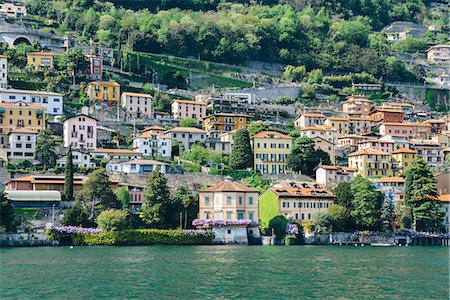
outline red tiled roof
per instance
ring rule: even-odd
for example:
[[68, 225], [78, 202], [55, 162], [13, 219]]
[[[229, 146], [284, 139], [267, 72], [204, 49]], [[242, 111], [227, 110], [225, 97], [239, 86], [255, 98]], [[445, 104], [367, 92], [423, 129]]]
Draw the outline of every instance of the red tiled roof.
[[401, 177], [384, 177], [380, 178], [374, 180], [376, 181], [379, 182], [384, 182], [388, 183], [393, 182], [397, 182], [404, 183], [405, 181], [405, 179]]
[[293, 139], [292, 137], [275, 131], [262, 131], [251, 138], [270, 138], [287, 139]]
[[407, 148], [401, 148], [396, 150], [395, 150], [391, 153], [394, 154], [406, 153], [417, 154], [417, 152], [418, 151]]
[[257, 192], [257, 191], [251, 188], [246, 185], [236, 182], [228, 181], [224, 181], [222, 182], [217, 184], [209, 187], [205, 189], [201, 190], [201, 192], [252, 192]]
[[350, 154], [348, 156], [368, 155], [387, 155], [389, 154], [375, 149], [373, 148], [366, 148], [361, 150], [360, 150]]

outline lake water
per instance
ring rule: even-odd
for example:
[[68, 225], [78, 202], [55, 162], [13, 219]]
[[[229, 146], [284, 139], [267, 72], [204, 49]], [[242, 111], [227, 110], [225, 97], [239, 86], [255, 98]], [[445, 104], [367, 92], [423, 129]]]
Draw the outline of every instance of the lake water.
[[121, 299], [127, 298], [156, 299], [292, 299], [324, 298], [353, 299], [449, 299], [449, 247], [386, 247], [312, 246], [149, 246], [145, 247], [80, 247], [0, 248], [0, 299], [96, 299], [100, 298]]

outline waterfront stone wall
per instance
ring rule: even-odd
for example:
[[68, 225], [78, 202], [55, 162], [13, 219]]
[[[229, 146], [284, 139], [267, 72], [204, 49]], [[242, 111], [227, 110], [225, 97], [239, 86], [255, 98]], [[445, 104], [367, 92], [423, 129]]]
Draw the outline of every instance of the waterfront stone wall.
[[59, 242], [55, 241], [48, 240], [45, 233], [0, 233], [0, 247], [21, 247], [44, 246], [55, 246]]
[[404, 236], [396, 235], [392, 233], [374, 232], [365, 233], [357, 232], [352, 233], [344, 232], [336, 232], [338, 233], [322, 234], [317, 234], [305, 237], [305, 244], [322, 245], [336, 244], [339, 245], [364, 244], [383, 244], [387, 245], [406, 244], [411, 244], [412, 240], [409, 236]]
[[225, 226], [221, 227], [213, 227], [211, 230], [215, 237], [214, 239], [214, 243], [219, 244], [248, 244], [247, 229], [246, 227]]

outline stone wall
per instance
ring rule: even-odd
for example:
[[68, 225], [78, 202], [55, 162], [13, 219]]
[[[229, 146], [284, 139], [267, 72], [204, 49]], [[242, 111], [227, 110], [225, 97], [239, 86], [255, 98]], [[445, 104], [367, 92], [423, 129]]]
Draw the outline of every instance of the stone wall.
[[0, 247], [21, 247], [42, 246], [54, 246], [59, 243], [55, 241], [47, 240], [46, 234], [41, 232], [42, 233], [0, 233]]

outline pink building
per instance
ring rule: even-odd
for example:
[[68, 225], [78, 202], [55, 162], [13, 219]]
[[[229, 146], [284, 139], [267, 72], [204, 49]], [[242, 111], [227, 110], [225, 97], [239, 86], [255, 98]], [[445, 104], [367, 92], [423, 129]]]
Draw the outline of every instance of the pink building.
[[226, 180], [222, 182], [205, 189], [199, 191], [199, 219], [230, 220], [248, 219], [258, 221], [258, 205], [259, 195], [257, 191], [243, 184]]
[[384, 135], [397, 136], [401, 136], [409, 138], [417, 137], [424, 138], [429, 138], [431, 135], [431, 125], [423, 123], [405, 123], [387, 122], [381, 124], [379, 128], [379, 133], [384, 136]]
[[171, 104], [171, 109], [172, 117], [176, 119], [193, 118], [197, 120], [201, 123], [206, 115], [206, 108], [207, 104], [202, 102], [174, 99]]
[[387, 153], [391, 153], [395, 148], [395, 143], [391, 141], [379, 140], [366, 140], [358, 143], [358, 150], [360, 150], [368, 148], [373, 148], [380, 151]]
[[103, 59], [101, 56], [97, 55], [87, 55], [87, 57], [89, 61], [89, 75], [90, 75], [92, 79], [99, 80], [103, 79], [102, 78], [103, 66]]
[[80, 114], [73, 117], [69, 118], [64, 121], [64, 146], [68, 147], [71, 145], [73, 149], [88, 150], [93, 150], [97, 148], [97, 121], [96, 119], [83, 114]]

